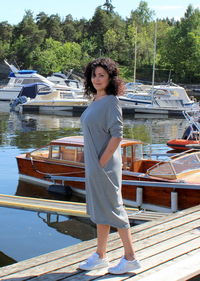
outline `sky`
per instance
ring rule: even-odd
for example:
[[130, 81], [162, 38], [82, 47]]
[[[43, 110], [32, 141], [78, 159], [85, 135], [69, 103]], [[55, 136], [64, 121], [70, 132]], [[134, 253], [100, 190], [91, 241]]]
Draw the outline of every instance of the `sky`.
[[[64, 21], [65, 15], [71, 14], [74, 19], [79, 19], [84, 18], [88, 20], [92, 18], [97, 7], [104, 4], [105, 0], [49, 0], [7, 0], [0, 0], [0, 22], [5, 21], [13, 25], [18, 23], [22, 20], [26, 10], [32, 10], [34, 17], [41, 12], [45, 12], [49, 16], [53, 14], [58, 14]], [[172, 18], [179, 19], [184, 16], [184, 14], [189, 4], [191, 4], [195, 8], [200, 8], [200, 1], [198, 0], [146, 0], [150, 9], [155, 11], [155, 18]], [[113, 10], [125, 19], [130, 16], [131, 11], [137, 9], [141, 0], [112, 0], [112, 5], [116, 8]]]

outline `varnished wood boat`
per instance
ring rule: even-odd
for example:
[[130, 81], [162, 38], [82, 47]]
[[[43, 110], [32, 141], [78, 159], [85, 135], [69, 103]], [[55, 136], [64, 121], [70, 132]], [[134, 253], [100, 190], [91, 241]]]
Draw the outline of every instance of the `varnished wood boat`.
[[[195, 205], [200, 204], [200, 151], [190, 151], [182, 153], [173, 157], [168, 161], [161, 161], [150, 159], [144, 159], [142, 151], [142, 142], [128, 139], [122, 139], [121, 146], [123, 167], [122, 174], [123, 179], [122, 192], [124, 203], [130, 206], [144, 208], [149, 210], [162, 211], [172, 211], [172, 205], [176, 204], [178, 209], [184, 209]], [[82, 136], [75, 136], [71, 137], [67, 137], [51, 141], [48, 145], [22, 155], [16, 156], [17, 160], [20, 177], [23, 180], [36, 183], [42, 185], [48, 186], [52, 183], [50, 178], [54, 176], [58, 176], [56, 183], [71, 187], [73, 191], [83, 195], [85, 194], [85, 187], [84, 182], [79, 179], [85, 179], [84, 158], [84, 145]], [[143, 181], [144, 185], [140, 187], [136, 183], [130, 184], [124, 181]], [[62, 180], [63, 175], [65, 177], [75, 177], [77, 181], [69, 180]], [[150, 184], [150, 186], [146, 186], [145, 183]]]

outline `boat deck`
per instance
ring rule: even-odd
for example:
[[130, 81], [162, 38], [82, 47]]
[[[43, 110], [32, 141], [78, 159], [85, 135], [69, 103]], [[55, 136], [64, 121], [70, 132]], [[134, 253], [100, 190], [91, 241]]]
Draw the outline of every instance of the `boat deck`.
[[[185, 281], [200, 274], [200, 205], [161, 218], [132, 227], [131, 229], [138, 258], [141, 262], [142, 267], [134, 273], [130, 273], [119, 276], [109, 275], [105, 269], [95, 270], [87, 272], [77, 269], [78, 264], [87, 258], [96, 248], [96, 239], [84, 242], [62, 249], [11, 265], [1, 268], [0, 273], [0, 280], [15, 280], [19, 281], [26, 280], [35, 280], [39, 281], [46, 280], [52, 280], [56, 281], [60, 280], [67, 281], [111, 280], [118, 281], [124, 280], [157, 281]], [[123, 253], [121, 242], [117, 233], [113, 233], [109, 235], [108, 250], [108, 257], [113, 265], [116, 263]]]

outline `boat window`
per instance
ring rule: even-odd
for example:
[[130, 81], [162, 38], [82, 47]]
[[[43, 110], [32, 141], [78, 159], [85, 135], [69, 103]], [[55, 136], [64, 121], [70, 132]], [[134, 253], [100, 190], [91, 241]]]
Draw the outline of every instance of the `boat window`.
[[134, 146], [134, 160], [141, 160], [143, 157], [143, 148], [142, 144], [137, 144], [135, 145]]
[[149, 175], [154, 176], [168, 178], [177, 178], [178, 175], [182, 173], [185, 173], [192, 170], [199, 170], [200, 168], [200, 162], [199, 155], [195, 154], [191, 155], [186, 156], [188, 157], [182, 157], [178, 158], [173, 161], [167, 162], [162, 162], [149, 169], [148, 172]]
[[32, 152], [31, 151], [31, 156], [33, 156], [47, 158], [49, 157], [49, 147], [43, 147], [41, 148], [36, 150]]
[[75, 162], [83, 163], [84, 161], [84, 156], [83, 147], [69, 146], [61, 146], [60, 149], [60, 158], [61, 160], [65, 160]]
[[51, 158], [54, 159], [59, 159], [60, 157], [60, 146], [58, 145], [52, 145], [51, 148]]
[[161, 89], [157, 89], [154, 93], [156, 95], [169, 95], [168, 91], [166, 90]]
[[23, 80], [23, 83], [21, 80], [21, 83], [25, 85], [26, 84], [30, 84], [34, 83], [41, 82], [41, 79], [33, 78], [27, 78]]
[[171, 176], [175, 176], [175, 174], [171, 165], [170, 162], [165, 162], [167, 163], [163, 162], [165, 163], [160, 163], [149, 169], [148, 173], [150, 176], [167, 177]]
[[15, 84], [22, 84], [22, 81], [24, 80], [20, 79], [16, 79], [15, 82]]
[[196, 154], [192, 154], [194, 155], [188, 155], [187, 157], [179, 158], [181, 159], [176, 159], [172, 164], [176, 173], [178, 174], [192, 170], [200, 168], [200, 163], [199, 159]]
[[126, 149], [126, 156], [128, 157], [132, 157], [133, 146], [127, 146]]

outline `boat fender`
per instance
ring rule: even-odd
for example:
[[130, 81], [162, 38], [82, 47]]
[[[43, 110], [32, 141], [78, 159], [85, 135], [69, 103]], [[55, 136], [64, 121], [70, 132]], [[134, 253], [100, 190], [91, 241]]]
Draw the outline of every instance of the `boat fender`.
[[72, 190], [70, 186], [61, 185], [57, 184], [51, 184], [53, 185], [49, 185], [48, 189], [48, 193], [49, 192], [60, 194], [67, 196], [71, 196], [72, 192]]

